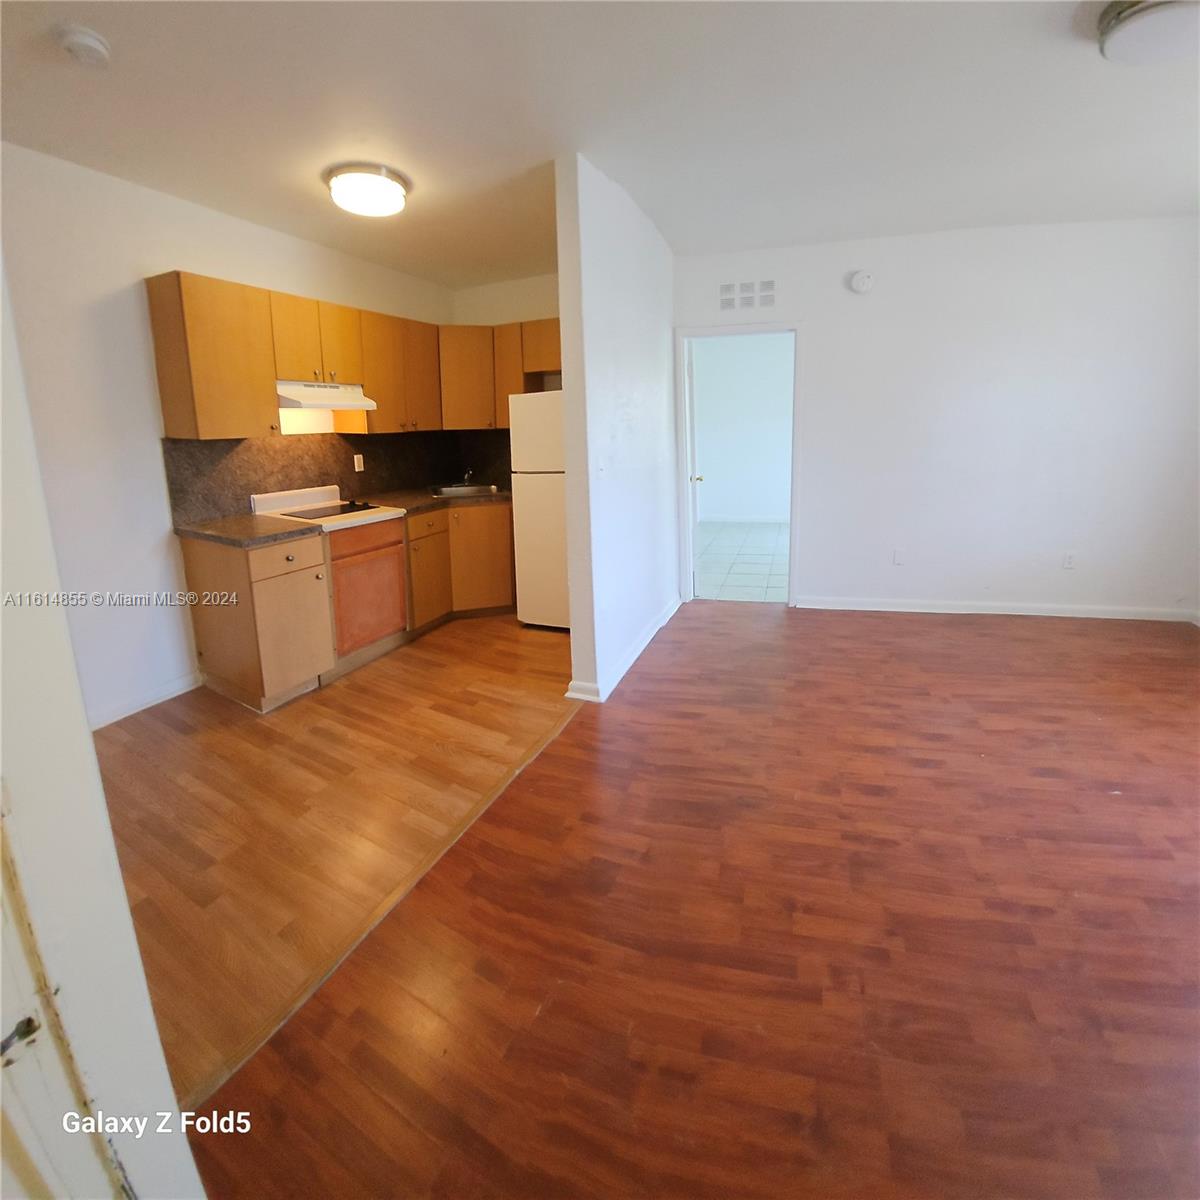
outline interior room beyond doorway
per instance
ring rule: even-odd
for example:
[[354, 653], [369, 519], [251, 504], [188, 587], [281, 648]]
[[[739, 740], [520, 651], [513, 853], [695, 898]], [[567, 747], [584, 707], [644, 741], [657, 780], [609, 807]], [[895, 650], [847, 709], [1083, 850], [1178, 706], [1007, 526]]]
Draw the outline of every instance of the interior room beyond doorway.
[[787, 602], [792, 469], [795, 333], [788, 331], [698, 337], [689, 341], [691, 423], [693, 436], [693, 571], [695, 596], [704, 599]]

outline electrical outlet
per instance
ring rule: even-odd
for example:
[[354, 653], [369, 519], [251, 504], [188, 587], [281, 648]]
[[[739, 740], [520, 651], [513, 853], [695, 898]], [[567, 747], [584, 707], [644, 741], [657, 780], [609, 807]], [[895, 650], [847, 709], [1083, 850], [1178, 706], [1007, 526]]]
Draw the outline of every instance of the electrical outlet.
[[354, 454], [353, 459], [353, 464], [355, 472], [360, 472], [364, 471], [364, 462], [362, 454]]
[[904, 552], [900, 549], [893, 549], [892, 563], [896, 566], [904, 566]]
[[1067, 570], [1071, 570], [1075, 568], [1076, 564], [1076, 552], [1071, 551], [1064, 553], [1062, 560], [1062, 569]]

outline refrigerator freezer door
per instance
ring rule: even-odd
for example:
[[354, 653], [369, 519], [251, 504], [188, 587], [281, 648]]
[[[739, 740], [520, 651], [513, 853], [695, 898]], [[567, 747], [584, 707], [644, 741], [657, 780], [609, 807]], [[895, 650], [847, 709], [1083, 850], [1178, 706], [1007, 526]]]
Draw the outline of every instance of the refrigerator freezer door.
[[565, 506], [565, 477], [562, 473], [516, 474], [512, 476], [517, 603], [517, 616], [522, 622], [569, 629]]
[[517, 472], [560, 472], [564, 470], [562, 391], [520, 394], [510, 396], [510, 430], [512, 454], [512, 471]]

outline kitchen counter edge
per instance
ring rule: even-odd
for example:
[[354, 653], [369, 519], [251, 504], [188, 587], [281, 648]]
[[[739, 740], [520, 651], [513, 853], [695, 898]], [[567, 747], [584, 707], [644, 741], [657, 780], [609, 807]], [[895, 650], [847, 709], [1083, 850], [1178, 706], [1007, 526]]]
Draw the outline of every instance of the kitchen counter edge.
[[318, 527], [310, 527], [280, 518], [253, 514], [239, 514], [205, 521], [181, 523], [175, 526], [174, 531], [178, 537], [210, 541], [239, 548], [249, 549], [275, 543], [319, 535], [321, 531]]
[[[245, 549], [317, 535], [322, 532], [319, 527], [309, 527], [276, 517], [253, 514], [239, 514], [205, 521], [180, 523], [173, 528], [176, 536], [209, 541]], [[366, 497], [372, 503], [406, 509], [409, 516], [445, 508], [511, 502], [511, 491], [500, 491], [488, 495], [465, 497], [434, 497], [426, 490], [417, 489], [372, 494]]]
[[440, 509], [483, 504], [511, 503], [512, 491], [500, 491], [486, 495], [462, 497], [434, 497], [426, 490], [400, 490], [389, 492], [368, 494], [365, 498], [373, 503], [407, 509], [408, 517]]

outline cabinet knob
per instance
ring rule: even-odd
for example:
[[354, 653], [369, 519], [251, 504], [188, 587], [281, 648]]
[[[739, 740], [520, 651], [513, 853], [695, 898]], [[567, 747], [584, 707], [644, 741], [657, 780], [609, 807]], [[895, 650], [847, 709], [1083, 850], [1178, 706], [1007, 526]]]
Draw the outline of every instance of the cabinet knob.
[[494, 426], [494, 422], [492, 421], [488, 421], [487, 423], [487, 427], [489, 428], [493, 428]]
[[320, 371], [314, 367], [313, 373], [314, 379], [319, 381], [320, 377]]
[[418, 428], [419, 424], [417, 420], [412, 420], [411, 425], [414, 430]]
[[276, 423], [272, 423], [269, 427], [272, 431], [278, 430], [278, 426]]
[[285, 557], [285, 561], [290, 562], [294, 562], [295, 558], [294, 554], [287, 554]]
[[336, 370], [330, 370], [330, 382], [336, 382]]
[[317, 572], [315, 576], [316, 580], [321, 580], [325, 577], [322, 572]]
[[417, 553], [421, 550], [419, 544], [414, 544], [410, 547], [413, 553]]

